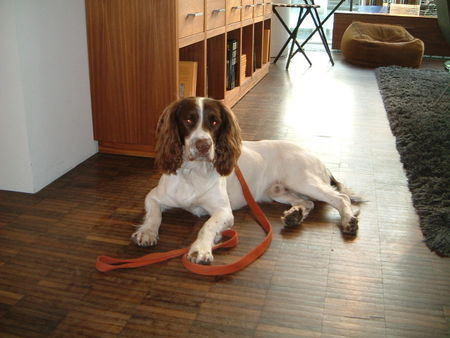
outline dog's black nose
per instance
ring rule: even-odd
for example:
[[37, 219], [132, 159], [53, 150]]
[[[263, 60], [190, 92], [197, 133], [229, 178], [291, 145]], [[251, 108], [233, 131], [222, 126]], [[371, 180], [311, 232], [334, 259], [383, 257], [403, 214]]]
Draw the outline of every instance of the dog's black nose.
[[199, 153], [204, 154], [205, 154], [210, 150], [211, 146], [211, 140], [207, 139], [199, 139], [195, 141], [195, 146]]

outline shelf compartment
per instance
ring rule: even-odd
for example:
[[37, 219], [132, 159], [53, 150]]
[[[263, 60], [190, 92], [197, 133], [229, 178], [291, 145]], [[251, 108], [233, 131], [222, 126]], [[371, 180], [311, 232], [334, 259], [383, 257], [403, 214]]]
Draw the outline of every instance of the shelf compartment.
[[224, 99], [225, 88], [226, 84], [226, 47], [225, 34], [221, 34], [211, 38], [207, 39], [207, 96], [215, 99], [222, 100]]
[[204, 40], [188, 46], [183, 47], [179, 49], [179, 61], [193, 61], [197, 62], [197, 85], [196, 96], [205, 96], [206, 92], [206, 74], [205, 70], [206, 66], [205, 53], [206, 55], [205, 45], [205, 41]]
[[262, 66], [262, 67], [252, 74], [252, 77], [247, 77], [240, 86], [235, 88], [231, 90], [227, 90], [225, 93], [225, 97], [224, 102], [227, 106], [231, 107], [234, 105], [250, 90], [260, 81], [262, 80], [269, 70], [269, 65], [268, 63]]
[[263, 41], [263, 64], [268, 63], [270, 60], [270, 56], [271, 36], [271, 20], [269, 19], [264, 21]]
[[263, 45], [263, 23], [262, 21], [254, 24], [254, 35], [253, 62], [254, 62], [253, 66], [253, 70], [259, 69], [262, 67]]
[[[235, 87], [239, 86], [240, 82], [240, 76], [239, 72], [241, 49], [241, 29], [237, 29], [227, 33], [227, 46], [226, 75], [227, 83], [226, 87], [228, 91]], [[230, 48], [234, 40], [234, 45], [235, 49], [233, 52]]]
[[[242, 28], [242, 54], [246, 54], [246, 59], [245, 76], [248, 77], [252, 76], [253, 70], [253, 49], [254, 41], [253, 43], [254, 36], [254, 32], [253, 25], [249, 25]], [[244, 80], [246, 79], [242, 79], [240, 80]]]

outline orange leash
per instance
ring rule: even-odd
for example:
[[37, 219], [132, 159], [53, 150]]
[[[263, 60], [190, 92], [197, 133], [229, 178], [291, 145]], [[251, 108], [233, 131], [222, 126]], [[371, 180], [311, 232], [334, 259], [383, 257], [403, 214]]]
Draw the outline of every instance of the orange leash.
[[[98, 256], [96, 263], [96, 269], [101, 272], [105, 272], [116, 269], [133, 268], [152, 264], [160, 262], [176, 257], [182, 256], [182, 262], [187, 269], [194, 273], [204, 275], [215, 276], [231, 274], [244, 268], [253, 262], [265, 252], [271, 243], [272, 237], [272, 226], [259, 206], [255, 201], [239, 168], [236, 166], [235, 173], [241, 185], [244, 196], [248, 204], [259, 224], [266, 231], [266, 236], [260, 244], [241, 258], [231, 264], [223, 265], [202, 265], [193, 263], [187, 258], [188, 248], [173, 250], [166, 252], [152, 253], [138, 258], [130, 259], [119, 259], [106, 256]], [[224, 231], [222, 235], [229, 239], [214, 246], [213, 250], [220, 248], [231, 248], [238, 244], [238, 236], [236, 231], [230, 229]]]

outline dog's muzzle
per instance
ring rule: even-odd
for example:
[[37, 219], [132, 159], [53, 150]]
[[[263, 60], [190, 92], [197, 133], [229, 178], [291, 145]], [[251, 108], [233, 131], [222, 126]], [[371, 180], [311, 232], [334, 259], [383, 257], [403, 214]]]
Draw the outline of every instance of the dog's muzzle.
[[211, 160], [212, 158], [212, 153], [211, 155], [212, 147], [212, 142], [210, 139], [204, 138], [200, 138], [193, 141], [192, 144], [190, 153], [189, 160]]

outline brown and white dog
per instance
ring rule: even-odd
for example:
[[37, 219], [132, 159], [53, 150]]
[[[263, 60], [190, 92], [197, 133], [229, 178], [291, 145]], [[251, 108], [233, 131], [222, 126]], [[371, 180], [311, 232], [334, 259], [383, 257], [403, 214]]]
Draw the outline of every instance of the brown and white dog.
[[352, 210], [350, 197], [340, 183], [336, 181], [321, 161], [294, 143], [285, 141], [263, 141], [249, 142], [241, 140], [240, 129], [233, 113], [219, 101], [207, 98], [186, 98], [177, 101], [168, 106], [160, 117], [157, 128], [156, 163], [163, 172], [158, 185], [147, 194], [145, 201], [146, 214], [144, 221], [132, 235], [133, 242], [141, 246], [156, 245], [163, 211], [172, 208], [183, 208], [197, 215], [210, 215], [189, 250], [188, 257], [192, 262], [207, 264], [213, 261], [212, 247], [221, 237], [222, 232], [233, 225], [234, 220], [232, 210], [245, 206], [246, 202], [234, 171], [237, 164], [240, 168], [256, 201], [262, 202], [275, 201], [291, 205], [282, 218], [283, 222], [289, 226], [299, 225], [309, 213], [314, 205], [312, 200], [324, 201], [338, 210], [341, 217], [341, 229], [344, 234], [355, 235], [358, 228], [357, 216]]

